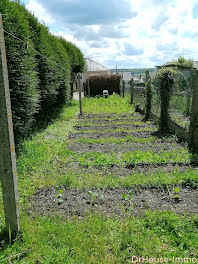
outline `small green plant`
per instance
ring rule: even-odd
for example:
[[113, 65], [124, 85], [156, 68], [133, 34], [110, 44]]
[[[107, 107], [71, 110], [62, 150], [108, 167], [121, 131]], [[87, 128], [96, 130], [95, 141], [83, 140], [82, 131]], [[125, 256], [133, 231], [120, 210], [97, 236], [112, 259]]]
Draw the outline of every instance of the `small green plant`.
[[[133, 191], [131, 188], [128, 193], [129, 194], [123, 193], [122, 195], [122, 199], [126, 201], [124, 202], [127, 202], [127, 208], [128, 206], [127, 211], [127, 215], [132, 213], [133, 211], [133, 201], [132, 203], [133, 197]], [[124, 206], [122, 204], [122, 209], [123, 207], [124, 211], [126, 210]]]
[[63, 191], [64, 190], [60, 189], [57, 195], [58, 200], [57, 204], [58, 202], [58, 205], [61, 205], [64, 201], [62, 198]]
[[95, 206], [96, 207], [97, 207], [97, 203], [95, 201], [98, 196], [98, 193], [94, 192], [90, 190], [89, 189], [88, 193], [90, 197], [91, 203], [91, 205]]
[[179, 201], [180, 197], [179, 194], [181, 192], [180, 188], [176, 187], [174, 190], [174, 197], [173, 197], [175, 201]]

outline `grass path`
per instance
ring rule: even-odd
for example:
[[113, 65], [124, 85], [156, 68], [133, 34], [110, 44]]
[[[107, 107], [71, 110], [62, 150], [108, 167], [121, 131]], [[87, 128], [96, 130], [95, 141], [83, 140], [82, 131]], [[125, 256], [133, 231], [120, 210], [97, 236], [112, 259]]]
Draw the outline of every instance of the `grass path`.
[[[84, 118], [78, 118], [78, 105], [74, 101], [70, 107], [66, 107], [58, 119], [43, 131], [34, 135], [31, 140], [24, 141], [17, 156], [17, 164], [19, 176], [19, 183], [22, 229], [21, 236], [16, 239], [12, 245], [5, 241], [0, 241], [0, 263], [80, 263], [124, 263], [131, 263], [132, 256], [143, 256], [168, 258], [177, 257], [198, 258], [198, 217], [196, 206], [196, 200], [198, 181], [198, 173], [197, 168], [191, 166], [191, 156], [188, 151], [185, 144], [178, 143], [175, 137], [160, 138], [152, 134], [158, 129], [151, 122], [143, 123], [140, 115], [134, 112], [134, 108], [129, 103], [129, 98], [124, 98], [114, 95], [108, 99], [100, 98], [83, 99]], [[2, 199], [0, 194], [0, 230], [4, 228]], [[161, 247], [164, 243], [169, 247], [165, 250]], [[132, 124], [129, 130], [127, 124]], [[163, 206], [167, 203], [167, 209]]]

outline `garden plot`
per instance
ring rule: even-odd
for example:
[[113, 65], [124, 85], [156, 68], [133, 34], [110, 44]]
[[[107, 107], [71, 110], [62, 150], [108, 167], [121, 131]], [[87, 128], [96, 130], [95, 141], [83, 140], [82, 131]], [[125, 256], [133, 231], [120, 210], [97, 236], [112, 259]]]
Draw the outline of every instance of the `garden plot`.
[[[0, 243], [0, 262], [10, 256], [12, 263], [77, 263], [118, 264], [131, 263], [131, 256], [157, 256], [171, 258], [175, 256], [192, 258], [198, 256], [197, 238], [198, 234], [197, 194], [198, 178], [197, 166], [187, 149], [185, 144], [181, 144], [173, 137], [160, 137], [154, 124], [141, 122], [141, 115], [134, 113], [134, 107], [129, 104], [129, 98], [114, 95], [107, 98], [84, 98], [82, 103], [84, 114], [83, 118], [78, 118], [78, 103], [74, 102], [68, 107], [64, 108], [59, 118], [45, 129], [24, 142], [20, 147], [17, 157], [17, 162], [20, 198], [22, 237], [16, 238], [13, 244]], [[3, 218], [2, 195], [0, 197], [0, 230], [4, 227]], [[87, 147], [91, 145], [97, 149], [89, 151]], [[168, 245], [166, 252], [162, 247], [164, 243]], [[90, 124], [84, 131], [83, 124]], [[99, 123], [91, 121], [100, 119]], [[75, 130], [76, 125], [81, 128]], [[125, 124], [121, 124], [121, 118]]]
[[[33, 211], [40, 213], [42, 212], [47, 215], [59, 212], [66, 218], [76, 215], [79, 216], [84, 216], [93, 211], [99, 212], [111, 217], [124, 215], [128, 212], [135, 215], [140, 214], [149, 209], [156, 210], [171, 210], [180, 214], [187, 212], [193, 214], [198, 213], [198, 192], [194, 184], [186, 179], [185, 172], [196, 173], [196, 164], [193, 168], [186, 144], [177, 142], [175, 137], [168, 135], [165, 137], [156, 133], [157, 128], [152, 122], [142, 122], [141, 117], [137, 112], [131, 115], [126, 115], [116, 118], [116, 114], [110, 115], [84, 115], [73, 128], [76, 130], [69, 134], [69, 138], [66, 146], [67, 152], [67, 157], [61, 156], [55, 161], [54, 166], [58, 163], [60, 168], [59, 173], [77, 175], [77, 179], [81, 180], [85, 183], [86, 181], [96, 179], [92, 185], [86, 184], [82, 185], [82, 189], [69, 188], [63, 185], [59, 188], [53, 188], [41, 189], [34, 195]], [[178, 193], [174, 193], [175, 185], [179, 186]], [[97, 181], [102, 182], [98, 186]]]
[[44, 215], [52, 215], [56, 213], [61, 213], [62, 217], [66, 219], [72, 216], [85, 216], [91, 212], [99, 212], [109, 217], [121, 217], [132, 214], [137, 215], [142, 214], [146, 210], [161, 210], [166, 211], [170, 210], [182, 215], [183, 215], [185, 207], [185, 213], [198, 214], [198, 191], [190, 188], [179, 189], [179, 196], [173, 187], [168, 192], [161, 189], [151, 188], [145, 188], [137, 190], [132, 190], [128, 188], [97, 189], [93, 189], [87, 191], [75, 189], [74, 190], [68, 189], [61, 189], [61, 193], [55, 188], [51, 189], [43, 189], [36, 193], [34, 200], [33, 213]]

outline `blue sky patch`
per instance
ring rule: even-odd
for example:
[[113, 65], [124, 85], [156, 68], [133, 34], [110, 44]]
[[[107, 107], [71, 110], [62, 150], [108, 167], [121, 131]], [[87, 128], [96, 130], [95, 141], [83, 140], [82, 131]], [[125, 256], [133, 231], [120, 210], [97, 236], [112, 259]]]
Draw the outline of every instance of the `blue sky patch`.
[[193, 9], [192, 11], [192, 15], [194, 19], [198, 19], [198, 4], [196, 4]]

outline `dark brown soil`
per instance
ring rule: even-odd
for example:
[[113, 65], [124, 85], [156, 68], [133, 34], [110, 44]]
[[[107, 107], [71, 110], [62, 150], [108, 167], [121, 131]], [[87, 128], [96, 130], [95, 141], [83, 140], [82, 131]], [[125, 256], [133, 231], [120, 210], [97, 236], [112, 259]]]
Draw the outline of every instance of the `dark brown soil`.
[[[130, 132], [117, 132], [111, 131], [113, 132], [107, 132], [85, 133], [86, 132], [80, 133], [71, 133], [69, 136], [70, 139], [80, 138], [83, 137], [92, 139], [103, 138], [111, 137], [120, 138], [125, 138], [126, 136], [130, 136], [130, 135], [135, 137], [142, 138], [147, 138], [151, 136], [152, 136], [153, 131], [146, 131], [136, 132], [138, 131]], [[98, 131], [100, 131], [99, 128]], [[92, 130], [92, 127], [91, 128]]]
[[[133, 116], [129, 114], [122, 114], [118, 115], [117, 113], [112, 113], [110, 114], [83, 114], [83, 116], [79, 117], [79, 120], [84, 119], [92, 119], [90, 120], [97, 119], [104, 119], [119, 118], [117, 117], [122, 118], [129, 118]], [[142, 119], [142, 118], [139, 114], [139, 118]], [[138, 115], [137, 116], [138, 118]]]
[[79, 153], [92, 152], [100, 152], [104, 153], [115, 152], [123, 153], [124, 152], [130, 152], [138, 150], [145, 151], [151, 151], [155, 152], [166, 151], [171, 151], [173, 148], [179, 150], [183, 148], [178, 144], [166, 143], [161, 144], [156, 142], [152, 143], [139, 143], [127, 142], [123, 144], [107, 143], [100, 144], [96, 143], [92, 144], [93, 143], [82, 143], [76, 142], [74, 143], [69, 143], [68, 146], [71, 150]]
[[[145, 188], [133, 190], [133, 195], [130, 196], [128, 188], [97, 189], [93, 189], [88, 191], [83, 190], [62, 188], [63, 192], [59, 198], [59, 191], [55, 188], [47, 188], [45, 189], [40, 189], [34, 196], [33, 201], [33, 205], [29, 212], [44, 215], [50, 215], [56, 213], [65, 218], [69, 218], [74, 215], [83, 216], [92, 211], [102, 213], [110, 217], [121, 217], [130, 212], [134, 215], [142, 213], [146, 210], [157, 210], [168, 211], [170, 210], [182, 215], [185, 213], [196, 214], [198, 213], [198, 190], [189, 188], [181, 189], [178, 199], [174, 198], [174, 188], [170, 188], [169, 192], [158, 188]], [[126, 194], [130, 201], [126, 201], [123, 197], [123, 194]]]
[[[112, 129], [110, 130], [119, 129], [130, 130], [140, 128], [146, 127], [144, 125], [137, 125], [130, 123], [128, 124], [120, 124], [118, 125], [110, 124], [90, 126], [82, 125], [84, 126], [78, 125], [74, 126], [74, 129], [78, 131], [82, 130], [86, 131], [87, 130], [95, 130], [99, 131], [103, 130], [107, 130]], [[148, 127], [148, 126], [153, 128], [154, 131], [157, 128], [151, 124], [150, 123], [147, 127]]]

